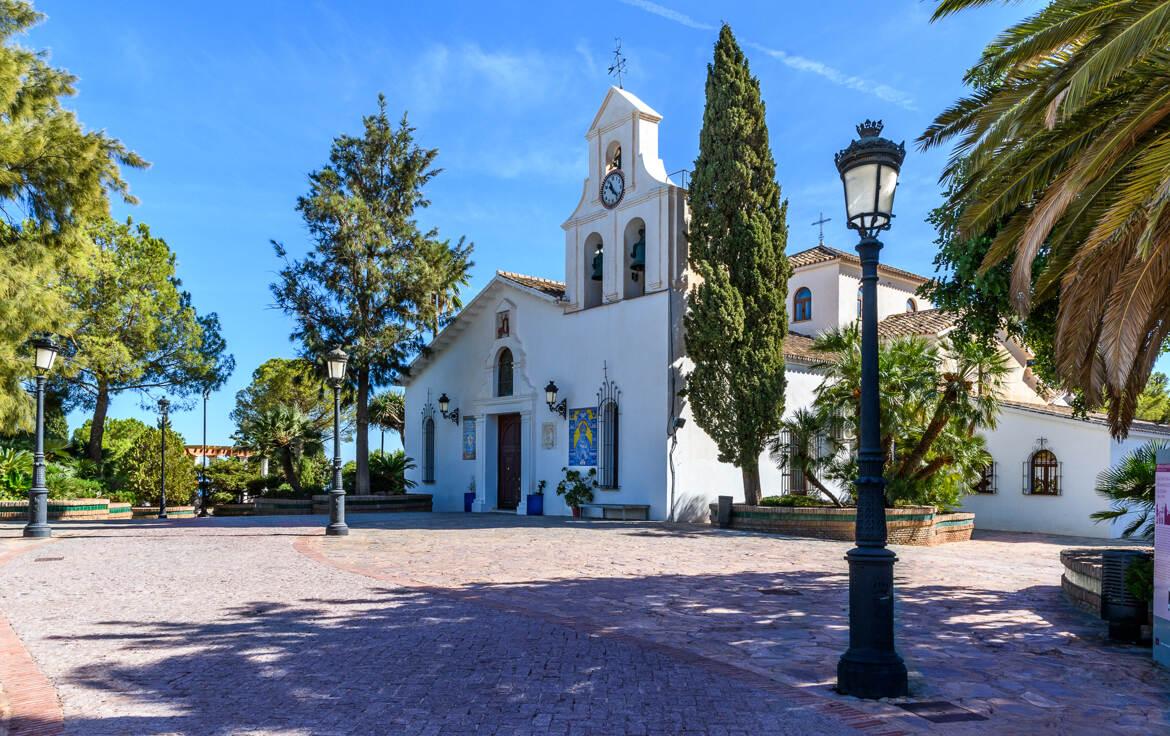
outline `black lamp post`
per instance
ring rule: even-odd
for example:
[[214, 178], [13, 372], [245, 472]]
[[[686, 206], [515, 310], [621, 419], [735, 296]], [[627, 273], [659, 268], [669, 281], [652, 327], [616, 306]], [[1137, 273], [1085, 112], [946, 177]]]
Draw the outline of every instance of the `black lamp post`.
[[856, 547], [848, 552], [850, 627], [849, 648], [838, 662], [838, 691], [861, 698], [898, 697], [908, 694], [907, 669], [894, 644], [893, 567], [897, 556], [887, 548], [883, 467], [885, 458], [880, 439], [880, 400], [878, 378], [877, 290], [880, 243], [876, 234], [890, 227], [895, 187], [906, 148], [880, 137], [882, 122], [867, 121], [856, 127], [860, 137], [834, 157], [844, 186], [849, 228], [859, 232], [861, 240], [857, 246], [862, 270], [861, 357], [859, 475], [857, 482]]
[[211, 388], [206, 388], [203, 392], [203, 429], [202, 452], [202, 470], [200, 486], [201, 492], [200, 517], [208, 517], [208, 512], [209, 488], [206, 474], [208, 465], [207, 448], [207, 403]]
[[51, 529], [47, 520], [47, 500], [48, 490], [45, 485], [44, 436], [44, 393], [46, 381], [46, 373], [51, 369], [59, 351], [59, 346], [50, 338], [44, 337], [33, 340], [34, 352], [34, 364], [37, 372], [36, 385], [35, 447], [32, 483], [29, 490], [29, 501], [28, 522], [22, 533], [26, 537], [41, 538], [51, 536]]
[[160, 510], [157, 518], [162, 519], [167, 519], [166, 489], [165, 485], [166, 467], [166, 434], [168, 423], [168, 412], [170, 403], [165, 397], [158, 400], [158, 405], [160, 413], [161, 443], [161, 462], [160, 485]]
[[326, 528], [326, 534], [332, 536], [348, 536], [349, 530], [345, 522], [345, 493], [342, 482], [342, 465], [340, 443], [340, 390], [346, 374], [347, 354], [338, 347], [328, 353], [326, 357], [328, 376], [334, 390], [334, 440], [333, 483], [330, 492], [330, 522]]
[[546, 402], [551, 412], [559, 414], [563, 418], [567, 418], [567, 399], [563, 399], [557, 403], [557, 398], [559, 390], [554, 381], [550, 380], [549, 384], [545, 386]]

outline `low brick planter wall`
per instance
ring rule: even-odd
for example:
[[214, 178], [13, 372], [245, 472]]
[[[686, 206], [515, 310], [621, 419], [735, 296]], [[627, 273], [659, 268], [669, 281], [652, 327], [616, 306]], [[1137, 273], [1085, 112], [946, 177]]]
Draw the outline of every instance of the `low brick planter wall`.
[[[1103, 552], [1108, 549], [1144, 549], [1139, 547], [1124, 546], [1115, 547], [1068, 548], [1061, 550], [1060, 557], [1064, 569], [1061, 580], [1062, 591], [1067, 600], [1075, 607], [1086, 613], [1100, 617], [1102, 609], [1102, 562]], [[1152, 548], [1144, 548], [1152, 553]]]
[[249, 516], [254, 515], [254, 504], [250, 502], [246, 503], [220, 504], [211, 508], [211, 515], [219, 517], [238, 516]]
[[[47, 503], [47, 517], [49, 521], [97, 520], [130, 519], [129, 504], [110, 501], [104, 498], [82, 498], [78, 499], [50, 500]], [[28, 521], [28, 500], [0, 501], [0, 520]]]
[[[774, 507], [733, 504], [730, 527], [737, 529], [853, 542], [856, 522], [856, 509], [851, 507]], [[886, 508], [888, 542], [895, 544], [926, 546], [969, 540], [974, 527], [974, 513], [941, 513], [933, 506]], [[716, 523], [718, 504], [710, 504], [710, 523]]]
[[[347, 514], [355, 513], [412, 512], [418, 511], [425, 512], [432, 511], [432, 494], [366, 495], [347, 495], [345, 501], [345, 510]], [[329, 514], [329, 495], [314, 495], [312, 499], [313, 503], [313, 513], [320, 514]]]
[[[167, 509], [167, 519], [182, 518], [193, 518], [195, 515], [195, 506], [172, 506], [168, 504]], [[160, 510], [160, 506], [148, 506], [137, 507], [132, 507], [133, 519], [157, 519]]]
[[252, 503], [253, 515], [307, 515], [313, 513], [314, 501], [310, 499], [289, 499], [267, 498], [256, 498]]

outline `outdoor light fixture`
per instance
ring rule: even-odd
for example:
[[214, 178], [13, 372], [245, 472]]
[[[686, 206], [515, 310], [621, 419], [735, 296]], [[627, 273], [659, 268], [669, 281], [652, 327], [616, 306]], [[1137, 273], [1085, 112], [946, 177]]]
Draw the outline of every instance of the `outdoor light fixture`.
[[562, 399], [558, 404], [557, 399], [559, 390], [554, 381], [550, 380], [549, 384], [545, 387], [546, 397], [546, 402], [551, 412], [559, 414], [563, 418], [567, 418], [567, 399]]
[[890, 227], [894, 192], [905, 153], [904, 145], [881, 138], [882, 122], [867, 121], [856, 127], [860, 138], [834, 156], [844, 186], [849, 229], [857, 230], [862, 239], [857, 246], [862, 270], [860, 425], [855, 536], [856, 546], [845, 555], [849, 566], [849, 648], [838, 661], [837, 688], [840, 693], [862, 698], [898, 697], [908, 695], [907, 668], [895, 648], [893, 568], [897, 556], [886, 547], [887, 531], [884, 496], [886, 482], [882, 475], [885, 458], [881, 442], [878, 370], [877, 290], [880, 243], [875, 235]]
[[168, 424], [168, 414], [170, 403], [165, 397], [158, 400], [158, 406], [160, 413], [161, 447], [160, 498], [160, 507], [157, 519], [167, 519], [167, 513], [166, 490], [165, 482], [166, 468], [166, 432]]
[[46, 373], [51, 369], [60, 348], [51, 338], [41, 337], [32, 341], [34, 349], [34, 366], [36, 370], [36, 407], [33, 475], [29, 490], [29, 499], [28, 522], [22, 533], [26, 537], [41, 538], [51, 536], [51, 530], [47, 518], [47, 501], [48, 491], [45, 481], [44, 427], [44, 397], [46, 381]]
[[444, 392], [438, 400], [440, 412], [444, 418], [451, 419], [454, 423], [458, 424], [459, 420], [459, 410], [455, 409], [453, 412], [449, 412], [450, 400]]
[[349, 531], [344, 519], [345, 505], [345, 494], [342, 478], [342, 466], [340, 442], [340, 388], [346, 377], [347, 354], [338, 346], [327, 354], [326, 359], [329, 379], [332, 384], [334, 392], [334, 435], [333, 482], [330, 491], [330, 522], [326, 528], [326, 536], [347, 536]]
[[330, 382], [339, 383], [345, 379], [348, 356], [339, 346], [326, 355], [326, 360], [328, 376]]
[[33, 341], [35, 352], [35, 367], [39, 374], [44, 374], [51, 370], [56, 358], [60, 351], [60, 347], [50, 338], [46, 337], [42, 337]]
[[860, 138], [835, 155], [835, 162], [843, 182], [847, 209], [848, 227], [859, 231], [864, 239], [875, 237], [877, 233], [890, 227], [893, 201], [900, 168], [905, 156], [904, 144], [896, 144], [879, 136], [883, 127], [882, 122], [868, 120], [856, 127]]

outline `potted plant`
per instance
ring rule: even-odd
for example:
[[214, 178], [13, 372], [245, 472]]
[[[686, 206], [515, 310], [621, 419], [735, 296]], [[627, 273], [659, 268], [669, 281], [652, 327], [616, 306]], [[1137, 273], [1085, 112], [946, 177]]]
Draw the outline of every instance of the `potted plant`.
[[580, 517], [580, 505], [593, 502], [593, 489], [599, 487], [596, 478], [596, 469], [590, 468], [587, 474], [583, 474], [580, 470], [571, 470], [566, 467], [562, 469], [564, 477], [558, 484], [556, 489], [557, 495], [564, 496], [565, 501], [572, 509], [574, 517]]
[[527, 515], [543, 515], [543, 494], [546, 484], [546, 480], [539, 480], [536, 492], [528, 495], [526, 500], [527, 506]]
[[473, 504], [476, 498], [475, 477], [472, 475], [469, 485], [469, 489], [464, 495], [464, 512], [467, 513], [471, 512]]

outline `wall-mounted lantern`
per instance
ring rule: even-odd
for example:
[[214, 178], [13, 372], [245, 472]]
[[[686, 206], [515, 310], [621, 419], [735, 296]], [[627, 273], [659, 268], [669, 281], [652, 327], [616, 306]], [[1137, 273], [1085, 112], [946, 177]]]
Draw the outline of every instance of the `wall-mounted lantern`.
[[441, 415], [445, 418], [450, 419], [457, 425], [459, 422], [459, 411], [457, 408], [453, 411], [449, 411], [450, 401], [446, 394], [442, 393], [438, 401]]
[[545, 387], [546, 397], [546, 402], [551, 412], [559, 414], [563, 418], [567, 418], [567, 399], [563, 399], [557, 403], [558, 389], [554, 381], [550, 380], [549, 384]]

